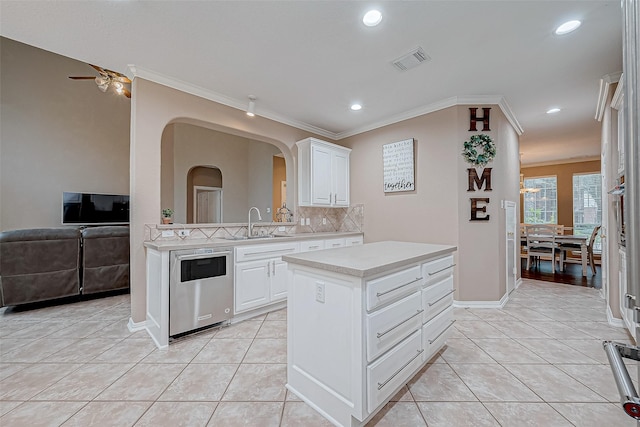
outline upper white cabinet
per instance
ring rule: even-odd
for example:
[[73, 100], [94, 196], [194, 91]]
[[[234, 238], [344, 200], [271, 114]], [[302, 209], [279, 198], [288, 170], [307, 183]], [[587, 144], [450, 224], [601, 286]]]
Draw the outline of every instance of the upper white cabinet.
[[344, 207], [349, 206], [350, 201], [349, 192], [349, 160], [351, 149], [313, 138], [308, 138], [296, 143], [298, 147], [298, 186], [299, 190], [298, 205], [303, 206]]

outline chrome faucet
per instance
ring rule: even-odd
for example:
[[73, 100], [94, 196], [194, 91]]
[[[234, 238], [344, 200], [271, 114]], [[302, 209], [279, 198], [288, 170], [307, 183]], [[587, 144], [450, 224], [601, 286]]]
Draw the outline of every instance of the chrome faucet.
[[256, 207], [252, 207], [249, 209], [248, 218], [248, 233], [247, 237], [250, 238], [253, 236], [253, 225], [251, 221], [251, 211], [255, 209], [258, 214], [258, 221], [262, 221], [261, 215], [259, 209]]

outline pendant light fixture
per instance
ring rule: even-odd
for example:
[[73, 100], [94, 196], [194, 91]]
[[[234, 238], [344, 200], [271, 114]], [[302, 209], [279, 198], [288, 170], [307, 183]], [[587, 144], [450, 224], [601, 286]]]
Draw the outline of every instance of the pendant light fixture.
[[249, 100], [250, 100], [248, 108], [246, 112], [246, 113], [248, 116], [253, 117], [255, 116], [255, 103], [256, 97], [252, 95], [249, 95]]

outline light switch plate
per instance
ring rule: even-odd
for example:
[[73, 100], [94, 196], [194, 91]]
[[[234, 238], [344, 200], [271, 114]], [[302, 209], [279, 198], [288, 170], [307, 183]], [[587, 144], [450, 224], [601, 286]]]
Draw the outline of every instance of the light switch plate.
[[325, 225], [326, 225], [326, 218], [323, 218], [322, 220], [322, 224]]
[[163, 230], [161, 234], [163, 238], [164, 237], [173, 237], [175, 234], [173, 230]]
[[190, 235], [190, 230], [184, 229], [182, 230], [178, 230], [178, 236], [185, 237]]
[[306, 218], [306, 225], [309, 226], [310, 224], [310, 218]]
[[317, 302], [324, 303], [325, 301], [325, 284], [322, 282], [316, 282], [316, 287], [315, 298]]
[[283, 226], [279, 226], [281, 227], [278, 227], [278, 231], [281, 232], [287, 231], [285, 230], [287, 229]]

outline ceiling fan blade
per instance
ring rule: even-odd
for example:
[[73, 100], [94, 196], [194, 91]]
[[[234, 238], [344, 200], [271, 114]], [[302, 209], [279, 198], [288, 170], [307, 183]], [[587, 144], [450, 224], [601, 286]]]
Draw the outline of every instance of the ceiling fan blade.
[[89, 65], [101, 74], [106, 75], [107, 73], [104, 68], [91, 64], [87, 64]]
[[93, 80], [96, 78], [92, 76], [70, 76], [67, 78], [75, 80]]
[[118, 81], [123, 83], [130, 84], [131, 82], [131, 80], [125, 76], [123, 75], [118, 75], [112, 78], [116, 81]]

